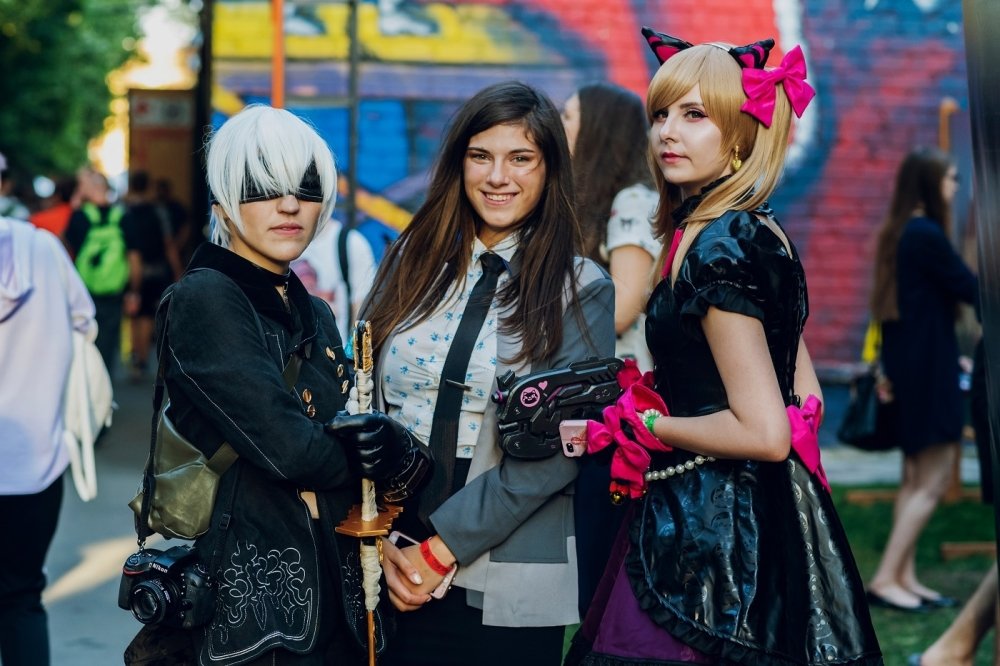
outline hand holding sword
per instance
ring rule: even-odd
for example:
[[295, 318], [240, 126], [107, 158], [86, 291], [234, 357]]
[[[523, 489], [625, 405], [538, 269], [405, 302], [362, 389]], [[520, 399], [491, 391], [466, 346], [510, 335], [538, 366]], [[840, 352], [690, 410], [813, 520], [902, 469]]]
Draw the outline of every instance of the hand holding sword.
[[355, 369], [355, 384], [346, 411], [339, 413], [325, 428], [341, 442], [349, 459], [362, 473], [362, 503], [353, 508], [346, 519], [336, 528], [336, 532], [361, 539], [361, 557], [368, 635], [369, 666], [375, 666], [376, 654], [374, 612], [379, 600], [379, 583], [382, 554], [380, 537], [387, 535], [393, 520], [403, 509], [387, 503], [380, 508], [376, 499], [379, 494], [386, 501], [399, 501], [416, 493], [429, 476], [433, 464], [429, 452], [405, 428], [383, 413], [373, 411], [371, 405], [373, 386], [373, 357], [370, 322], [359, 321], [354, 331]]

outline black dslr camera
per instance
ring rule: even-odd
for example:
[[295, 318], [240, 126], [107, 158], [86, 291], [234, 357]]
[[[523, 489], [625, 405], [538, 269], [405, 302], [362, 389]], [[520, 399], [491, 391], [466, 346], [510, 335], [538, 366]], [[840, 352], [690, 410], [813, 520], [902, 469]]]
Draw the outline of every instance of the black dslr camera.
[[182, 545], [163, 551], [152, 549], [142, 549], [128, 557], [124, 565], [118, 596], [118, 604], [120, 608], [131, 611], [135, 618], [144, 624], [161, 624], [188, 629], [206, 624], [211, 618], [214, 608], [214, 598], [210, 577], [204, 565], [197, 561], [197, 555], [190, 546]]

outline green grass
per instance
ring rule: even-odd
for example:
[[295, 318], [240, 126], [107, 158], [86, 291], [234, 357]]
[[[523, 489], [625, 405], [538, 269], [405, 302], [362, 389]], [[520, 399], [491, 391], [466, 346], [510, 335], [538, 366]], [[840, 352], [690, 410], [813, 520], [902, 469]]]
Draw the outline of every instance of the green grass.
[[[991, 564], [991, 559], [984, 557], [970, 557], [944, 561], [939, 554], [939, 545], [943, 542], [993, 541], [994, 537], [994, 520], [992, 508], [975, 501], [940, 505], [920, 538], [917, 551], [917, 571], [922, 583], [963, 601], [969, 597]], [[873, 607], [872, 617], [887, 666], [905, 666], [907, 655], [923, 650], [940, 635], [958, 613], [959, 609], [943, 609], [924, 614], [911, 614]], [[863, 578], [866, 582], [875, 570], [892, 523], [892, 505], [886, 502], [867, 506], [848, 504], [845, 500], [845, 488], [834, 487], [834, 499]], [[990, 633], [980, 646], [975, 662], [976, 666], [992, 666], [993, 638]]]
[[[992, 507], [976, 502], [966, 501], [939, 506], [918, 543], [917, 569], [920, 579], [929, 586], [963, 601], [969, 597], [993, 561], [985, 557], [970, 557], [944, 561], [939, 554], [939, 545], [943, 542], [993, 541], [994, 537], [994, 520]], [[887, 666], [905, 666], [908, 655], [921, 651], [936, 639], [958, 613], [959, 609], [942, 609], [924, 614], [910, 614], [873, 607], [872, 617]], [[892, 524], [892, 504], [878, 503], [869, 506], [848, 504], [845, 499], [846, 488], [834, 486], [833, 491], [834, 499], [864, 581], [869, 579], [876, 567]], [[992, 666], [993, 635], [989, 633], [980, 646], [975, 662], [976, 666]], [[567, 630], [567, 642], [574, 632], [576, 627]]]

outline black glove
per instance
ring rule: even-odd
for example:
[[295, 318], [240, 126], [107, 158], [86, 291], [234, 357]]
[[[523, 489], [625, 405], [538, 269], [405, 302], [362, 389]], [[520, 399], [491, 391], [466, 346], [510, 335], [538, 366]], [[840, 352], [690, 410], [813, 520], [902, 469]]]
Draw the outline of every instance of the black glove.
[[354, 466], [360, 469], [362, 476], [373, 480], [386, 501], [398, 502], [416, 493], [429, 478], [433, 463], [430, 451], [402, 425], [381, 412], [352, 415], [340, 410], [337, 416], [325, 425], [326, 431], [334, 435], [343, 446], [348, 457]]

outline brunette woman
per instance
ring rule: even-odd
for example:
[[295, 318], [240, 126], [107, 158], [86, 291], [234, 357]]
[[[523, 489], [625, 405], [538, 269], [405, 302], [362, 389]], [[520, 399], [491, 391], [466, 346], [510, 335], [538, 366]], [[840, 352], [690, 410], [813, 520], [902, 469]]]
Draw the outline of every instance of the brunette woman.
[[882, 364], [899, 408], [898, 439], [904, 454], [902, 480], [895, 502], [893, 525], [879, 565], [868, 586], [871, 603], [908, 612], [958, 604], [918, 581], [915, 568], [916, 541], [948, 487], [959, 455], [964, 412], [959, 384], [959, 353], [955, 328], [958, 303], [974, 303], [978, 294], [978, 280], [953, 248], [950, 239], [950, 206], [958, 187], [957, 167], [945, 153], [933, 148], [917, 148], [906, 157], [900, 166], [888, 216], [879, 231], [871, 306], [873, 317], [882, 327]]
[[[484, 88], [459, 109], [443, 142], [426, 201], [383, 261], [364, 318], [372, 322], [377, 353], [377, 393], [386, 411], [431, 448], [435, 456], [434, 477], [415, 505], [405, 509], [396, 527], [421, 545], [385, 542], [385, 572], [393, 602], [402, 612], [390, 664], [559, 664], [565, 625], [578, 621], [572, 492], [578, 462], [561, 454], [541, 460], [518, 459], [500, 451], [496, 407], [489, 399], [499, 376], [565, 366], [592, 356], [611, 356], [614, 344], [613, 285], [606, 273], [592, 261], [576, 257], [580, 245], [567, 143], [557, 110], [545, 95], [526, 85], [512, 81]], [[457, 563], [453, 589], [440, 599], [430, 596]]]
[[643, 309], [648, 296], [650, 275], [655, 258], [661, 250], [661, 243], [655, 239], [652, 221], [658, 201], [646, 155], [648, 125], [642, 100], [633, 92], [611, 83], [600, 82], [583, 85], [563, 104], [562, 117], [572, 158], [577, 201], [576, 208], [584, 241], [583, 253], [608, 270], [615, 284], [615, 325], [617, 337], [616, 357], [635, 359], [641, 371], [652, 370], [652, 361], [645, 343]]

